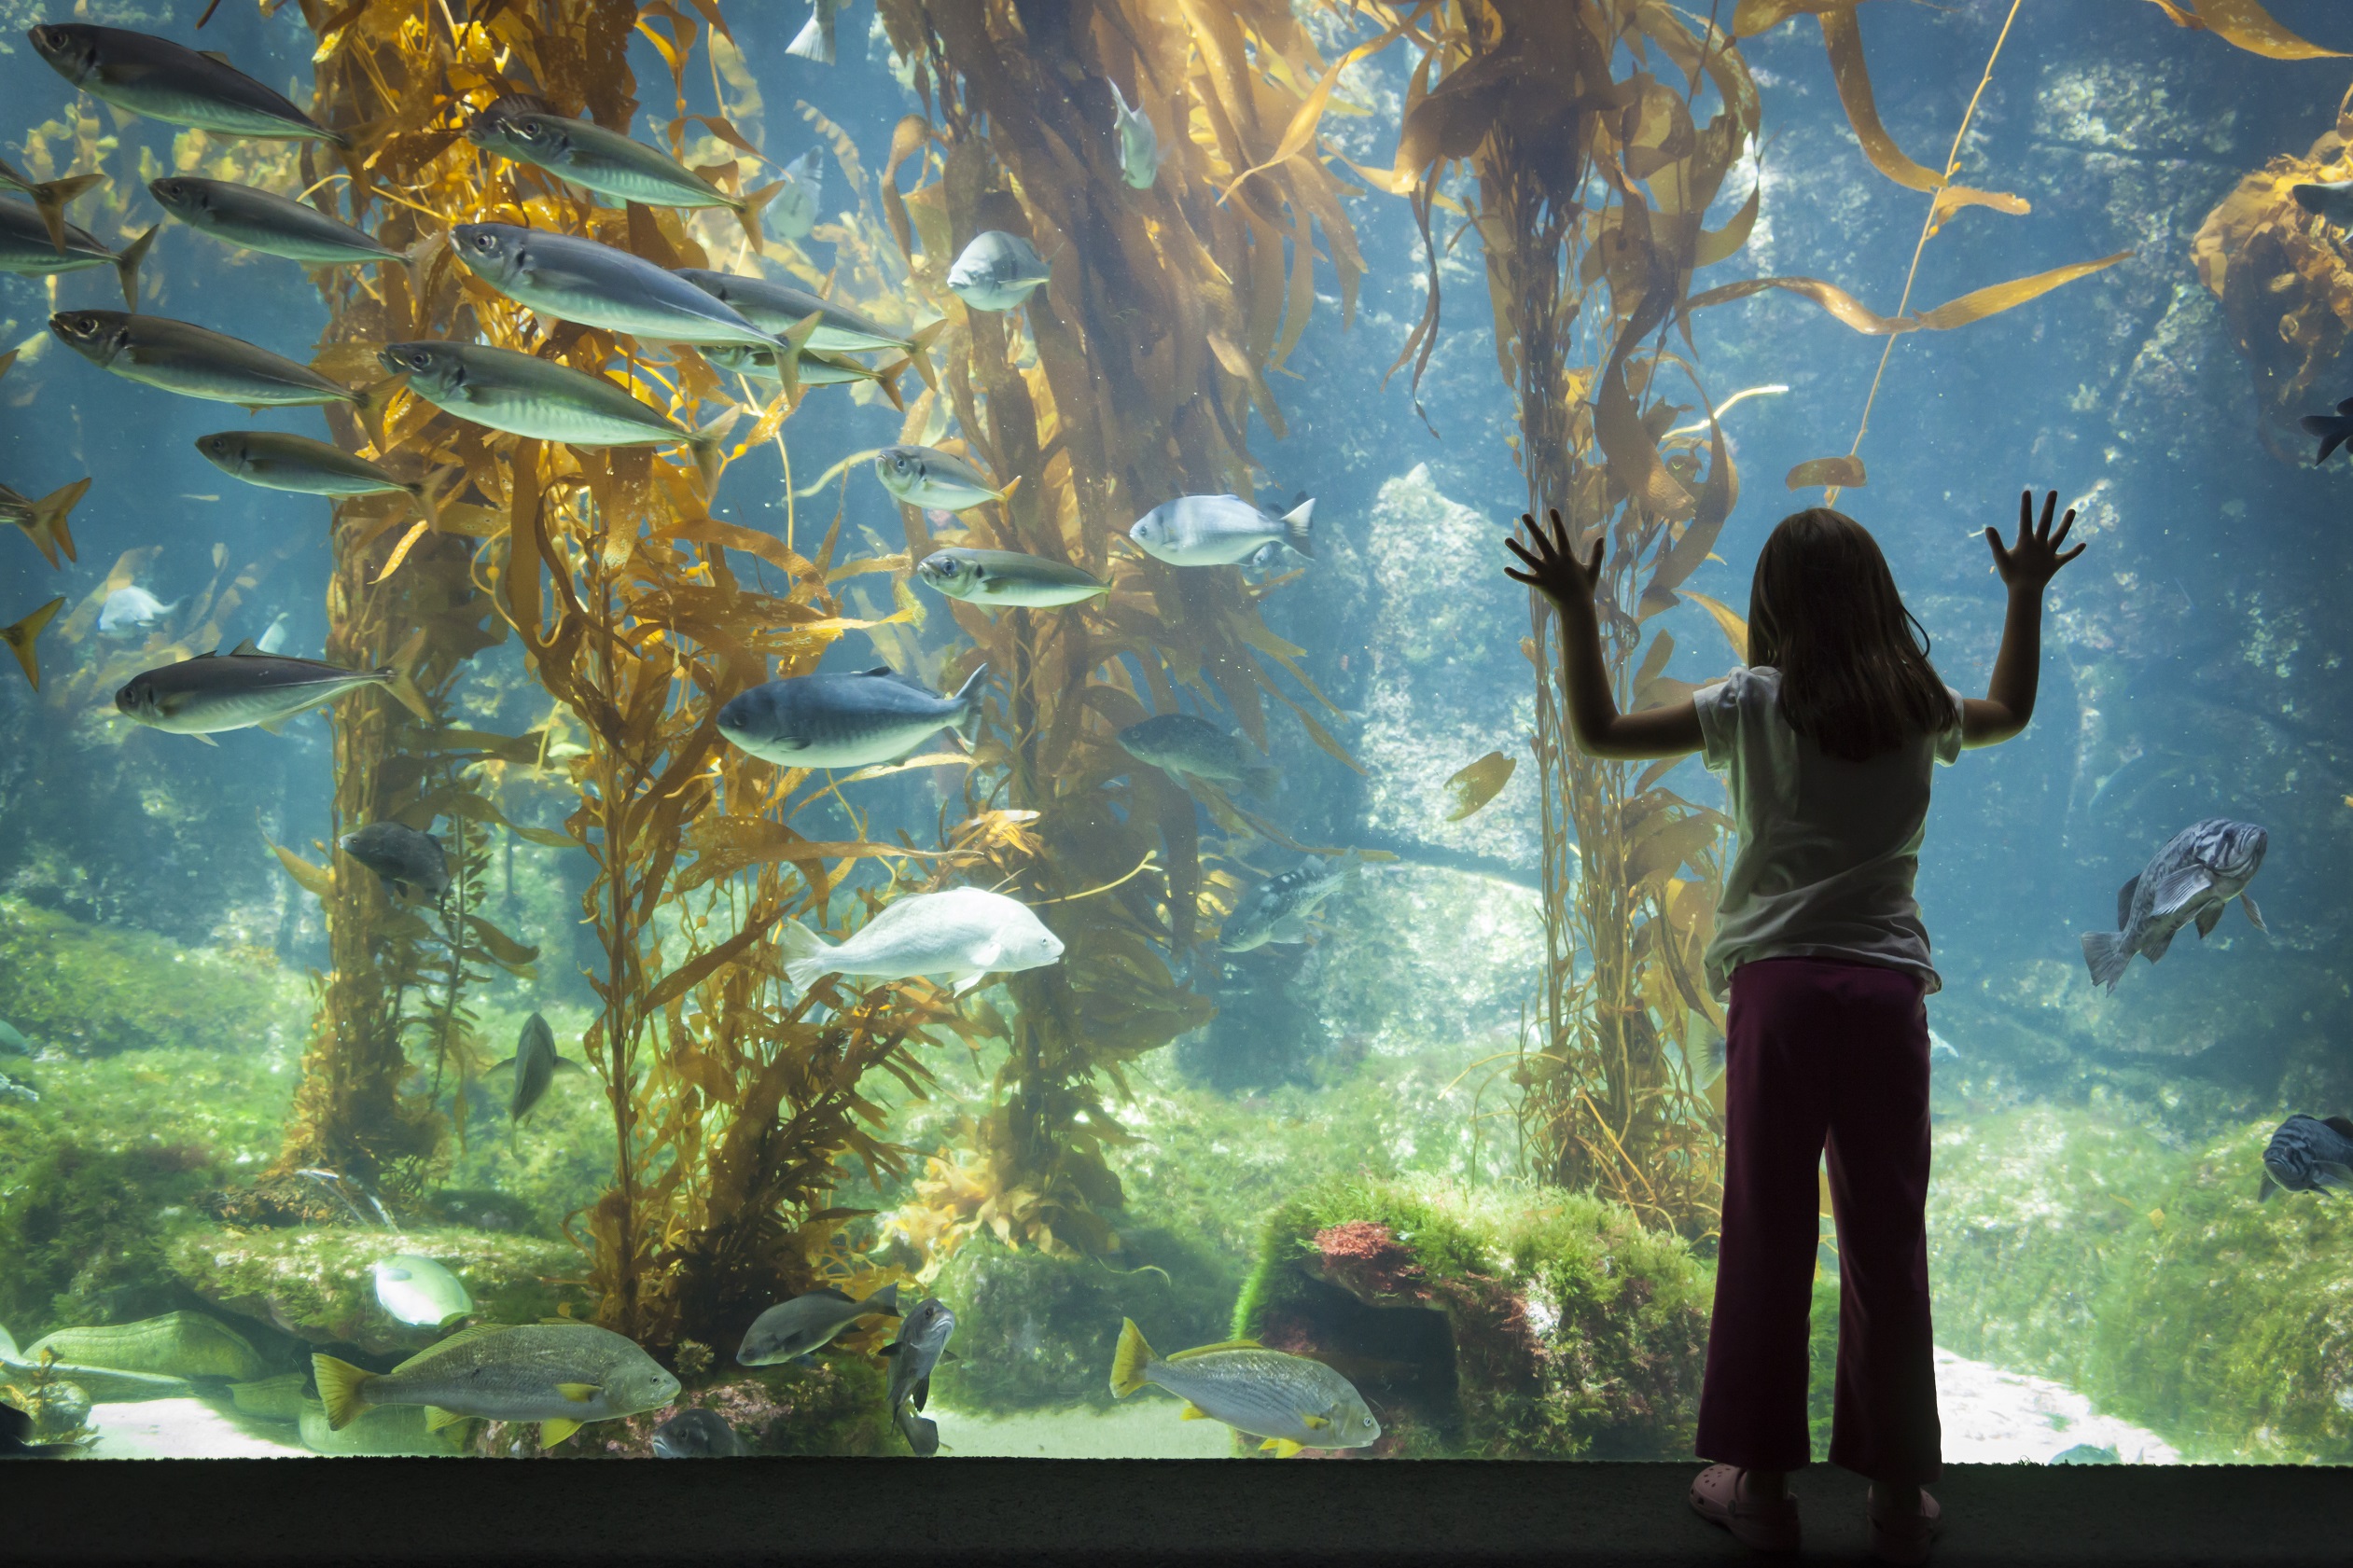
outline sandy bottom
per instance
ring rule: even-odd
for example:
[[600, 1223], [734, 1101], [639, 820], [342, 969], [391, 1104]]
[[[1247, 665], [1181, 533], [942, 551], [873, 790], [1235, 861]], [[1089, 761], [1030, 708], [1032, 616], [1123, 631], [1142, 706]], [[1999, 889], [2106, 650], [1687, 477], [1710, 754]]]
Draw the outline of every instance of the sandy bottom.
[[[2061, 1384], [1938, 1351], [1936, 1367], [1944, 1460], [1954, 1463], [2043, 1463], [2079, 1443], [2114, 1449], [2123, 1464], [2180, 1464], [2179, 1452], [2148, 1430], [2096, 1412], [2089, 1399]], [[936, 1406], [927, 1412], [940, 1425], [943, 1455], [957, 1457], [1223, 1459], [1235, 1456], [1232, 1433], [1217, 1422], [1179, 1420], [1177, 1402], [1148, 1390], [1121, 1406], [1002, 1416], [966, 1413]], [[90, 1422], [101, 1437], [82, 1458], [117, 1459], [317, 1457], [302, 1445], [294, 1428], [255, 1420], [234, 1409], [224, 1396], [95, 1405]]]

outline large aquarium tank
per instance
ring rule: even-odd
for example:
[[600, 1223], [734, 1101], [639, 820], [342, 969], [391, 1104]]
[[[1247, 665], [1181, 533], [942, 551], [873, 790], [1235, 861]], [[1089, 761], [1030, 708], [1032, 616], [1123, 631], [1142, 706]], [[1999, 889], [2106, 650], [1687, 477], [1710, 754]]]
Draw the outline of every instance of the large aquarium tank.
[[[0, 0], [0, 1391], [16, 1441], [57, 1457], [826, 1455], [1664, 1459], [1691, 1456], [1722, 1210], [1724, 1011], [1702, 975], [1732, 837], [1721, 784], [1696, 763], [1612, 763], [1572, 743], [1552, 616], [1502, 574], [1515, 518], [1549, 506], [1609, 545], [1600, 613], [1620, 702], [1673, 703], [1746, 660], [1748, 573], [1781, 515], [1828, 503], [1873, 530], [1949, 683], [1984, 691], [2004, 605], [1980, 532], [2054, 489], [2090, 549], [2053, 588], [2031, 730], [1939, 772], [1917, 890], [1937, 956], [1929, 1251], [1945, 1459], [2144, 1464], [2353, 1460], [2353, 1006], [2342, 896], [2353, 869], [2347, 458], [2331, 455], [2353, 386], [2353, 22], [2330, 0], [2086, 6], [1617, 0]], [[2248, 902], [2096, 984], [2084, 954], [2178, 833], [2214, 818], [2268, 835]], [[1193, 1415], [1176, 1351], [1255, 1340], [1256, 1426]], [[1826, 1185], [1813, 1317], [1817, 1452], [1827, 1440], [1841, 1260]]]

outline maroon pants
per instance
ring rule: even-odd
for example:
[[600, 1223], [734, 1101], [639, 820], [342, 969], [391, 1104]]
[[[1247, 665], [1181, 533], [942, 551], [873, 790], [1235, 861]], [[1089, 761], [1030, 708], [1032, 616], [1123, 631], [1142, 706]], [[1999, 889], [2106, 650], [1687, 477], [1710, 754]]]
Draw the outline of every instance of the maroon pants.
[[1841, 1306], [1831, 1462], [1891, 1486], [1934, 1480], [1942, 1474], [1923, 1212], [1929, 1173], [1928, 1036], [1920, 979], [1892, 967], [1810, 959], [1768, 959], [1743, 964], [1732, 974], [1727, 1048], [1725, 1184], [1718, 1277], [1695, 1447], [1700, 1457], [1749, 1468], [1789, 1471], [1808, 1464], [1808, 1320], [1817, 1252], [1819, 1165], [1825, 1147], [1839, 1244]]

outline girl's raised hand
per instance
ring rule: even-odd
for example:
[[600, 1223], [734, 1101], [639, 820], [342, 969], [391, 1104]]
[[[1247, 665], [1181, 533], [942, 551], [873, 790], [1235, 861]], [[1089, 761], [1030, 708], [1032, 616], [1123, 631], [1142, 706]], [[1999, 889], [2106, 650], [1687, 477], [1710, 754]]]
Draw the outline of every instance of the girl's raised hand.
[[1516, 535], [1507, 540], [1508, 548], [1531, 570], [1524, 572], [1506, 567], [1506, 576], [1538, 590], [1559, 608], [1581, 607], [1589, 611], [1598, 589], [1604, 552], [1604, 537], [1596, 536], [1588, 558], [1580, 561], [1558, 508], [1548, 510], [1549, 529], [1538, 526], [1532, 515], [1523, 514], [1520, 522], [1530, 541], [1526, 546]]
[[2032, 491], [2022, 492], [2019, 529], [2016, 541], [2006, 548], [1996, 527], [1988, 527], [1984, 532], [1994, 557], [1996, 570], [2007, 586], [2039, 589], [2049, 582], [2058, 570], [2082, 553], [2087, 547], [2082, 544], [2066, 550], [2060, 549], [2078, 514], [2069, 507], [2054, 533], [2053, 519], [2057, 498], [2055, 490], [2047, 493], [2039, 524], [2034, 518]]

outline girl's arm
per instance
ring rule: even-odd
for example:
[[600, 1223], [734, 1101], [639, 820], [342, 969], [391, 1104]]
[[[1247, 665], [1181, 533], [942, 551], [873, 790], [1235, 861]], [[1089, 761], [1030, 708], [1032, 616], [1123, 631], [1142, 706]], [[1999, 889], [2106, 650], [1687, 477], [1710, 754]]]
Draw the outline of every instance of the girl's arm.
[[2018, 539], [2006, 549], [1996, 528], [1984, 530], [1998, 572], [2008, 589], [2008, 605], [2003, 634], [1985, 699], [1965, 699], [1962, 704], [1963, 746], [1977, 747], [1999, 743], [2024, 731], [2032, 716], [2038, 690], [2043, 590], [2058, 570], [2082, 553], [2086, 545], [2060, 550], [2077, 515], [2071, 507], [2053, 533], [2056, 492], [2047, 493], [2039, 525], [2033, 516], [2032, 491], [2022, 493]]
[[1558, 613], [1569, 721], [1575, 739], [1583, 750], [1599, 757], [1621, 760], [1664, 758], [1700, 751], [1704, 742], [1694, 705], [1690, 700], [1628, 715], [1618, 712], [1610, 687], [1594, 605], [1603, 559], [1604, 540], [1596, 537], [1588, 561], [1578, 559], [1558, 509], [1548, 510], [1550, 530], [1538, 527], [1531, 515], [1521, 518], [1531, 544], [1513, 537], [1506, 543], [1529, 571], [1506, 570], [1507, 576], [1543, 593]]

